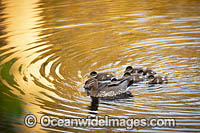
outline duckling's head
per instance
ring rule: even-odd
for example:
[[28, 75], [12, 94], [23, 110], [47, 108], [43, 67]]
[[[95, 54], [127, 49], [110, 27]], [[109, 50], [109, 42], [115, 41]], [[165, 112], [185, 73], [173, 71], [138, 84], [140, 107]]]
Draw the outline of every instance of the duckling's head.
[[155, 78], [156, 77], [152, 74], [151, 74], [147, 76], [148, 80], [151, 80]]
[[123, 76], [123, 77], [127, 77], [131, 76], [131, 73], [127, 72], [125, 72]]
[[145, 75], [149, 76], [147, 75], [150, 74], [153, 72], [150, 68], [146, 67], [143, 69], [143, 75], [147, 76]]
[[90, 73], [89, 77], [94, 78], [98, 77], [97, 76], [97, 72], [95, 71], [94, 71]]
[[116, 81], [118, 80], [114, 77], [112, 79], [111, 77], [111, 82]]
[[144, 72], [143, 69], [138, 69], [137, 72], [138, 74], [143, 75]]
[[127, 72], [131, 73], [133, 69], [133, 67], [131, 66], [127, 66], [125, 70], [125, 74]]

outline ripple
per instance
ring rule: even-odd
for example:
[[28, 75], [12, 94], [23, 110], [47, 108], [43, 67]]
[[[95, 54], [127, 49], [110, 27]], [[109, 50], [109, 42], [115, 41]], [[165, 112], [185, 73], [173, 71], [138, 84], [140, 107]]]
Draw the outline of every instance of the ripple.
[[[199, 53], [200, 49], [199, 5], [194, 2], [185, 2], [176, 6], [171, 6], [173, 3], [157, 2], [148, 3], [135, 0], [135, 4], [127, 1], [96, 1], [72, 2], [66, 1], [54, 2], [54, 4], [43, 2], [21, 2], [17, 3], [9, 1], [4, 3], [0, 16], [2, 29], [2, 36], [0, 33], [0, 40], [3, 45], [0, 48], [0, 76], [1, 84], [4, 88], [3, 93], [6, 95], [14, 94], [23, 102], [23, 116], [29, 112], [34, 114], [38, 117], [45, 114], [57, 118], [85, 118], [89, 115], [94, 115], [103, 116], [107, 115], [117, 118], [175, 118], [178, 126], [174, 128], [141, 128], [130, 130], [136, 132], [198, 132], [199, 120], [200, 115], [199, 110], [200, 101], [199, 94], [200, 93], [199, 86], [200, 78], [199, 74], [200, 62]], [[97, 108], [92, 107], [91, 99], [85, 94], [83, 86], [87, 79], [87, 75], [92, 71], [105, 72], [112, 73], [118, 77], [122, 76], [124, 69], [129, 65], [140, 67], [149, 67], [156, 71], [159, 75], [168, 76], [169, 84], [149, 85], [142, 82], [134, 85], [129, 88], [134, 97], [133, 98], [110, 101], [105, 101], [101, 100]], [[70, 132], [77, 132], [88, 131], [101, 132], [102, 130], [111, 131], [128, 131], [122, 128], [91, 128], [78, 127], [58, 128], [51, 127], [49, 128], [38, 128], [34, 130], [37, 132], [47, 131]], [[16, 15], [13, 10], [15, 10], [24, 15]], [[16, 119], [17, 123], [24, 121]]]
[[79, 24], [69, 25], [57, 27], [55, 29], [67, 28], [71, 28], [75, 27], [89, 25], [93, 23], [85, 23], [83, 24]]

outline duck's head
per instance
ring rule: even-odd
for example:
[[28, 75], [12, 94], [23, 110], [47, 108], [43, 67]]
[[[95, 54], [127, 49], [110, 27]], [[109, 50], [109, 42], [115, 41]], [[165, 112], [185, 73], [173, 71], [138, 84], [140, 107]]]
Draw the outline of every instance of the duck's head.
[[88, 95], [90, 95], [90, 91], [92, 90], [96, 90], [98, 87], [98, 83], [97, 79], [93, 78], [89, 78], [91, 79], [88, 79], [85, 83], [84, 87], [87, 94]]

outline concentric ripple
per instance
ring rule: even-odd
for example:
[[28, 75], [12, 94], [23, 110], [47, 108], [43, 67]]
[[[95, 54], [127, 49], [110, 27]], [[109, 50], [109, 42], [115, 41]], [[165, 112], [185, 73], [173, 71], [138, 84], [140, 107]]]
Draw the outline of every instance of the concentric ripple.
[[[23, 119], [26, 114], [31, 113], [36, 115], [39, 123], [39, 119], [43, 114], [58, 118], [85, 118], [89, 115], [95, 114], [101, 116], [109, 115], [110, 117], [125, 118], [175, 118], [177, 123], [175, 128], [135, 128], [129, 131], [138, 132], [200, 132], [200, 107], [200, 41], [200, 3], [195, 1], [189, 1], [183, 0], [179, 2], [174, 2], [124, 1], [126, 0], [114, 1], [99, 0], [91, 1], [52, 1], [48, 2], [37, 0], [33, 2], [29, 1], [23, 1], [3, 0], [0, 11], [0, 17], [1, 21], [0, 28], [1, 32], [0, 37], [0, 83], [2, 90], [1, 99], [9, 99], [1, 105], [4, 106], [1, 112], [6, 121], [0, 122], [0, 124], [4, 122], [11, 123], [12, 128], [4, 128], [4, 130], [13, 131], [29, 131], [30, 129], [23, 125]], [[168, 76], [169, 84], [153, 85], [153, 86], [143, 83], [134, 84], [130, 88], [133, 98], [110, 101], [101, 101], [97, 108], [91, 106], [91, 99], [85, 93], [83, 87], [88, 75], [91, 71], [106, 72], [112, 73], [118, 77], [122, 75], [124, 70], [128, 65], [139, 67], [147, 67], [151, 68], [163, 76]], [[31, 130], [38, 132], [46, 131], [71, 132], [87, 132], [91, 131], [98, 132], [102, 130], [111, 131], [127, 131], [123, 128], [104, 128], [80, 127], [56, 128], [52, 127], [46, 128], [42, 128], [39, 124]], [[19, 112], [16, 116], [15, 112]]]

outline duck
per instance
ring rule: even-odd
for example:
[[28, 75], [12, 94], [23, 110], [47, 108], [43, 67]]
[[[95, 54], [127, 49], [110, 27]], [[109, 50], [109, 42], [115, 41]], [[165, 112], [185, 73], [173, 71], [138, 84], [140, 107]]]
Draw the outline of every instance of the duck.
[[125, 74], [127, 72], [132, 73], [141, 74], [142, 75], [144, 71], [143, 68], [134, 68], [131, 66], [127, 66], [124, 72]]
[[124, 72], [124, 73], [128, 72], [131, 73], [133, 69], [133, 67], [131, 66], [127, 66]]
[[167, 76], [161, 77], [163, 76], [158, 75], [154, 75], [152, 74], [147, 77], [149, 81], [146, 83], [151, 84], [159, 84], [168, 83]]
[[85, 84], [84, 87], [86, 91], [87, 95], [89, 95], [91, 98], [96, 100], [96, 98], [107, 99], [111, 99], [122, 98], [130, 96], [132, 96], [130, 92], [129, 92], [127, 88], [134, 83], [131, 77], [123, 78], [125, 79], [115, 81], [107, 82], [101, 82], [96, 79], [97, 78], [91, 77], [93, 78], [88, 79]]
[[124, 78], [131, 77], [133, 81], [133, 83], [137, 83], [138, 82], [143, 81], [143, 76], [138, 73], [131, 73], [128, 72], [124, 73], [124, 74], [122, 78], [123, 79]]
[[143, 71], [143, 75], [147, 77], [151, 75], [153, 75], [157, 74], [157, 73], [147, 67], [147, 69], [146, 67]]
[[113, 74], [105, 73], [98, 73], [95, 71], [94, 71], [90, 73], [88, 77], [90, 78], [94, 78], [98, 80], [99, 81], [103, 81], [110, 80], [115, 77]]
[[146, 76], [147, 78], [147, 80], [151, 80], [156, 77], [155, 76], [154, 74], [150, 74]]
[[134, 73], [130, 76], [132, 76], [134, 83], [136, 83], [142, 81], [143, 81], [143, 77], [139, 74], [138, 73]]

